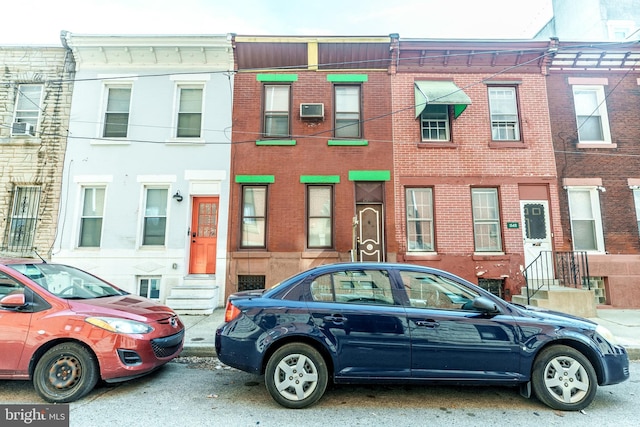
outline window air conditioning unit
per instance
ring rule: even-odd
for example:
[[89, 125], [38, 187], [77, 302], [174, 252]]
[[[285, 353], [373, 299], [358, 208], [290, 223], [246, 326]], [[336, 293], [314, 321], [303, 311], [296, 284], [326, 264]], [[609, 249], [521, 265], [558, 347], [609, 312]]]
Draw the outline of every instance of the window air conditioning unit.
[[24, 122], [14, 122], [12, 125], [12, 132], [11, 130], [12, 135], [23, 135], [34, 136], [35, 134], [35, 130], [32, 124]]
[[301, 103], [300, 106], [300, 118], [324, 118], [324, 103]]

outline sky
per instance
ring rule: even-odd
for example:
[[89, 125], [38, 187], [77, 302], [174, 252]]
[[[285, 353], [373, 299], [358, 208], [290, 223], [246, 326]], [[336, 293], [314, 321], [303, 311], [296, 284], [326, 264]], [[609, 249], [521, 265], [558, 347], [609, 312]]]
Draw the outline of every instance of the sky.
[[5, 0], [0, 10], [0, 45], [61, 45], [59, 36], [62, 29], [77, 34], [200, 34], [219, 35], [229, 33], [242, 35], [385, 36], [396, 32], [403, 38], [430, 38], [529, 39], [552, 17], [551, 0], [291, 0], [16, 0]]

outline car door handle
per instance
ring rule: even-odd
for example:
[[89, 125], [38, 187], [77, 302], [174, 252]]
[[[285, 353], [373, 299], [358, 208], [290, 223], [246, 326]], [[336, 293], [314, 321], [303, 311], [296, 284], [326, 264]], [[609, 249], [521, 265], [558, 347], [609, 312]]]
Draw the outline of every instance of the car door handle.
[[331, 322], [339, 324], [346, 322], [346, 317], [345, 317], [341, 315], [328, 315], [330, 316], [326, 316], [323, 318], [325, 322]]
[[428, 320], [421, 320], [415, 321], [415, 324], [418, 326], [422, 326], [430, 328], [435, 328], [439, 326], [440, 325], [439, 322], [438, 322], [434, 320], [430, 319]]

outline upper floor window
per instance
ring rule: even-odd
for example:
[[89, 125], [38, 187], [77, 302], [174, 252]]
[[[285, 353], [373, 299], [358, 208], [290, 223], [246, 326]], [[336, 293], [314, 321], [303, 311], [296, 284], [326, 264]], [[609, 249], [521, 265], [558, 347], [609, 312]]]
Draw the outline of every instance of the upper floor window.
[[407, 232], [407, 251], [434, 251], [435, 246], [434, 241], [433, 195], [432, 188], [406, 188], [406, 210]]
[[497, 188], [472, 188], [472, 195], [473, 227], [474, 232], [475, 252], [502, 252], [501, 234], [498, 192]]
[[578, 250], [604, 252], [604, 242], [602, 222], [600, 210], [599, 195], [597, 188], [593, 187], [571, 187], [567, 189], [573, 246], [573, 250]]
[[516, 92], [516, 87], [489, 87], [488, 91], [492, 133], [492, 140], [499, 141], [516, 141], [520, 140], [520, 133]]
[[449, 109], [447, 105], [426, 105], [420, 116], [421, 124], [422, 141], [449, 141]]
[[12, 129], [12, 134], [28, 134], [35, 135], [41, 111], [41, 106], [43, 85], [37, 84], [19, 84], [14, 115], [14, 123], [21, 123], [25, 125], [18, 126], [14, 125]]
[[587, 85], [572, 85], [578, 130], [579, 143], [611, 143], [611, 139], [605, 98], [604, 87], [599, 85], [585, 86]]
[[168, 190], [165, 188], [146, 188], [145, 195], [145, 204], [143, 224], [143, 234], [142, 245], [165, 245], [167, 210]]
[[241, 243], [241, 248], [266, 248], [266, 224], [267, 202], [267, 186], [263, 185], [252, 186], [248, 185], [242, 187], [242, 200]]
[[275, 138], [288, 137], [290, 134], [290, 118], [291, 114], [290, 107], [290, 85], [264, 85], [264, 117], [263, 121], [264, 125], [263, 134], [264, 137]]
[[340, 138], [362, 138], [361, 121], [361, 87], [354, 85], [336, 85], [335, 89], [334, 136]]
[[179, 86], [179, 93], [178, 114], [177, 125], [177, 131], [176, 136], [179, 138], [201, 138], [203, 103], [203, 88], [200, 86]]
[[110, 138], [123, 138], [127, 137], [129, 119], [131, 91], [131, 87], [107, 87], [107, 102], [105, 110], [103, 137]]
[[307, 211], [308, 215], [307, 222], [308, 229], [307, 234], [308, 241], [307, 246], [310, 248], [331, 248], [333, 244], [332, 226], [333, 222], [333, 186], [310, 185], [307, 188], [308, 195], [307, 200], [308, 204]]
[[85, 187], [83, 190], [83, 201], [80, 225], [79, 247], [99, 247], [101, 242], [101, 234], [104, 210], [105, 192], [105, 187]]

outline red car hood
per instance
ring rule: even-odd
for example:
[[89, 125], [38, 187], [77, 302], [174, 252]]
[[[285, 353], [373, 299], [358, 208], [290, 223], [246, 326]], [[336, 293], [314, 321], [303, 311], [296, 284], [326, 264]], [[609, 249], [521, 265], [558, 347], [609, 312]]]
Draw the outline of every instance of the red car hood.
[[81, 300], [67, 300], [69, 306], [74, 312], [96, 316], [110, 316], [121, 317], [141, 321], [148, 320], [155, 321], [165, 319], [175, 315], [174, 311], [168, 307], [159, 304], [146, 298], [134, 295], [123, 295], [118, 296]]

